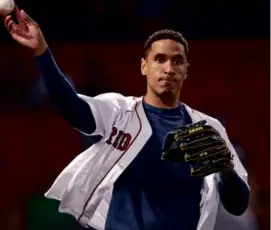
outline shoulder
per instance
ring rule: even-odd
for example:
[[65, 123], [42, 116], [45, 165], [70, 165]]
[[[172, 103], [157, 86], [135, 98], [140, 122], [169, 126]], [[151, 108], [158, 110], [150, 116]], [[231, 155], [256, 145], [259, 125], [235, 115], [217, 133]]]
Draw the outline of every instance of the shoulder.
[[222, 132], [225, 132], [225, 128], [219, 120], [207, 114], [193, 108], [192, 108], [185, 104], [186, 109], [193, 120], [199, 121], [200, 120], [206, 120], [208, 124], [212, 126]]
[[223, 129], [225, 129], [221, 122], [216, 118], [213, 117], [205, 113], [198, 111], [196, 111], [199, 115], [200, 116], [204, 119], [207, 120], [208, 123], [212, 125], [218, 126]]
[[124, 95], [117, 93], [111, 92], [107, 92], [109, 93], [103, 93], [98, 95], [94, 97], [86, 96], [88, 95], [78, 94], [81, 98], [87, 99], [89, 98], [101, 100], [125, 100], [126, 97]]
[[94, 97], [95, 99], [103, 101], [107, 101], [111, 103], [125, 103], [127, 101], [127, 97], [119, 93], [109, 92], [107, 93], [100, 94]]
[[79, 94], [78, 93], [79, 97], [88, 102], [95, 102], [99, 104], [105, 104], [110, 105], [115, 107], [124, 108], [130, 107], [131, 104], [135, 104], [136, 102], [136, 97], [130, 96], [125, 96], [119, 93], [111, 92], [106, 93], [100, 94], [94, 97], [90, 97], [85, 95]]

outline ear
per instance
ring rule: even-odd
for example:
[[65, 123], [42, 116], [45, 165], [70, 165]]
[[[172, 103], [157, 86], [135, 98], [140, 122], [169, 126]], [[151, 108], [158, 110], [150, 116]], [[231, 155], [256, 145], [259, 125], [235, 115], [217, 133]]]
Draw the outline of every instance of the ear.
[[143, 76], [147, 75], [147, 69], [146, 60], [143, 58], [141, 58], [141, 73]]

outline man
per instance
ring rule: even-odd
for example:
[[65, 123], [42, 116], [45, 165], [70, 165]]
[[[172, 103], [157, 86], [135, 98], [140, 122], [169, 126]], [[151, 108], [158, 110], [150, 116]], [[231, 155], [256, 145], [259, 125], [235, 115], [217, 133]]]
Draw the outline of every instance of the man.
[[[247, 183], [247, 174], [233, 148], [222, 125], [215, 119], [192, 109], [179, 101], [180, 92], [187, 75], [188, 63], [187, 59], [188, 51], [188, 46], [186, 41], [180, 33], [168, 30], [160, 31], [153, 34], [145, 44], [143, 57], [141, 61], [141, 71], [147, 80], [147, 94], [143, 97], [126, 97], [116, 93], [108, 93], [92, 97], [87, 97], [76, 93], [54, 61], [43, 35], [37, 24], [23, 11], [16, 10], [18, 25], [8, 15], [5, 20], [5, 24], [13, 39], [19, 43], [31, 49], [36, 57], [36, 64], [42, 76], [53, 103], [57, 106], [60, 113], [73, 127], [88, 135], [101, 135], [102, 139], [77, 157], [64, 169], [45, 196], [61, 201], [59, 210], [73, 215], [83, 226], [101, 229], [135, 230], [139, 229], [196, 230], [211, 230], [214, 226], [219, 198], [228, 212], [235, 215], [241, 215], [247, 208], [249, 197], [249, 189]], [[192, 176], [189, 164], [182, 162], [173, 163], [161, 159], [163, 142], [167, 134], [178, 127], [196, 123], [205, 119], [212, 129], [218, 130], [228, 151], [234, 155], [232, 168], [224, 172], [220, 172], [202, 177]]]

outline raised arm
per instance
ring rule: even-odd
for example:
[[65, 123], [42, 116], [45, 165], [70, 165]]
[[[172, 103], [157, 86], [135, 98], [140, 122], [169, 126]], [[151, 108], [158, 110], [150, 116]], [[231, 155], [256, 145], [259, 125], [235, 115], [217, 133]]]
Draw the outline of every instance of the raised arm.
[[52, 102], [57, 109], [57, 110], [72, 126], [85, 133], [90, 134], [96, 130], [95, 120], [89, 105], [87, 102], [79, 97], [64, 75], [58, 67], [49, 49], [42, 33], [37, 23], [32, 19], [23, 11], [15, 8], [15, 11], [18, 23], [17, 25], [12, 19], [10, 15], [5, 18], [5, 25], [14, 40], [18, 42], [18, 43], [31, 49], [34, 53], [37, 67], [44, 80], [47, 89]]

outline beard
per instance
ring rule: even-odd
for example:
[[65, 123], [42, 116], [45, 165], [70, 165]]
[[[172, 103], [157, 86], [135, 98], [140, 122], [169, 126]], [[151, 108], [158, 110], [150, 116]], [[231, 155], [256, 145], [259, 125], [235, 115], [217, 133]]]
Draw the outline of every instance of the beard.
[[159, 82], [159, 83], [158, 87], [153, 90], [155, 91], [157, 95], [166, 96], [170, 96], [170, 95], [174, 96], [175, 94], [179, 93], [181, 87], [178, 86], [176, 82], [170, 81], [162, 81], [164, 82]]
[[176, 87], [172, 87], [171, 85], [167, 85], [157, 88], [155, 88], [151, 87], [151, 89], [155, 95], [163, 100], [168, 101], [169, 101], [173, 100], [176, 96], [177, 93], [178, 95], [178, 89], [177, 91]]
[[162, 107], [167, 106], [165, 107], [171, 108], [175, 107], [178, 103], [180, 99], [180, 89], [176, 87], [160, 87], [162, 86], [156, 87], [152, 87], [152, 86], [148, 84], [147, 86], [147, 90], [148, 100], [154, 102], [156, 102], [156, 106], [160, 104]]

